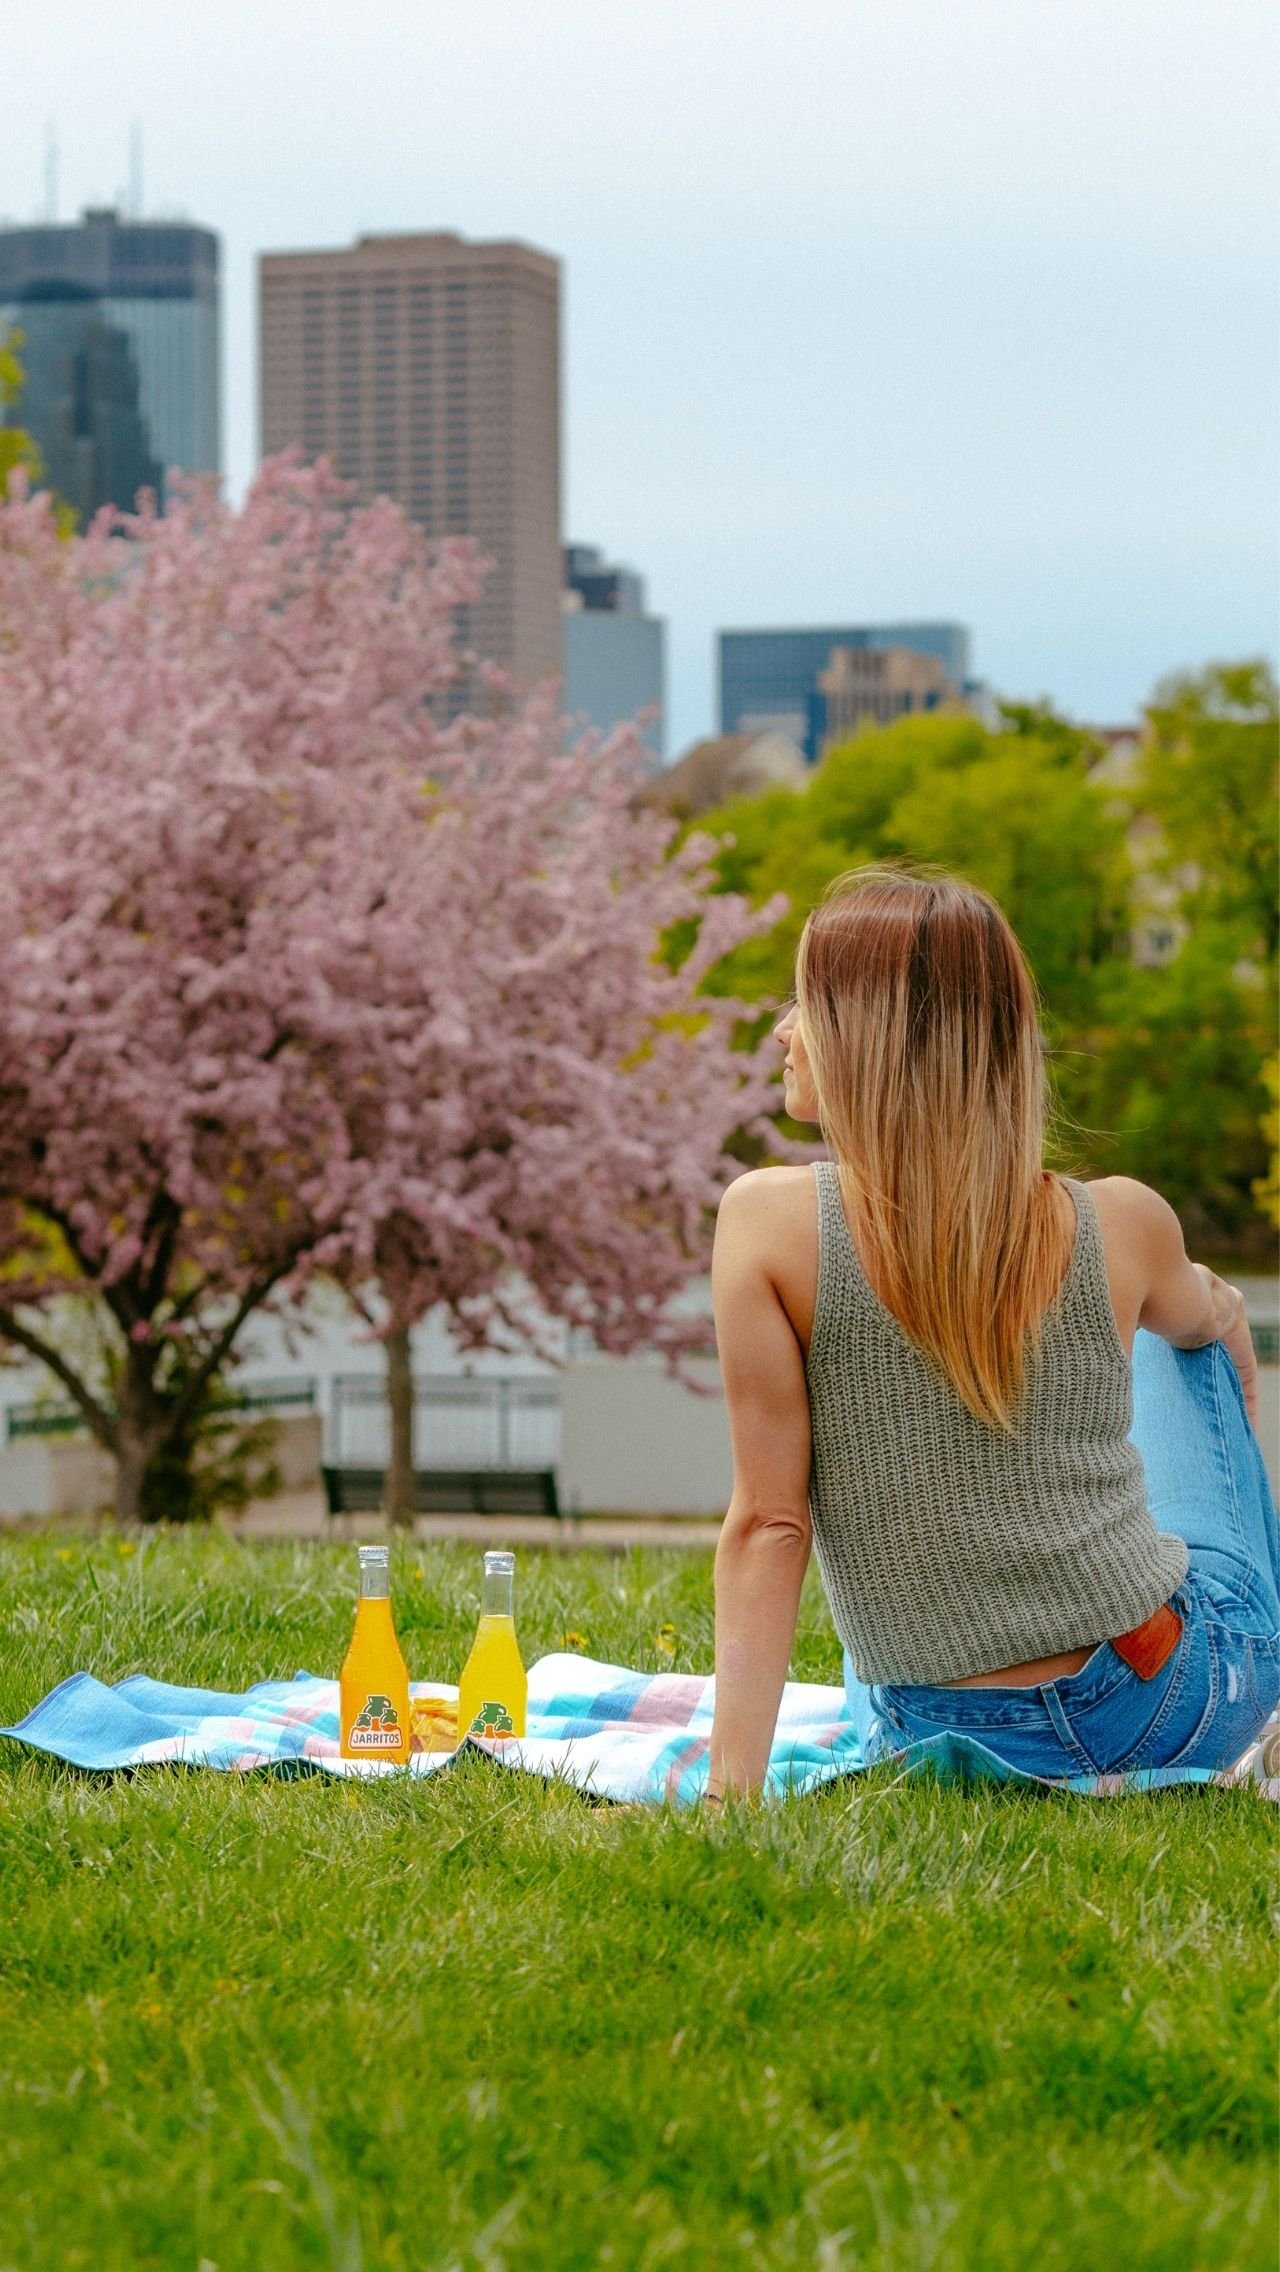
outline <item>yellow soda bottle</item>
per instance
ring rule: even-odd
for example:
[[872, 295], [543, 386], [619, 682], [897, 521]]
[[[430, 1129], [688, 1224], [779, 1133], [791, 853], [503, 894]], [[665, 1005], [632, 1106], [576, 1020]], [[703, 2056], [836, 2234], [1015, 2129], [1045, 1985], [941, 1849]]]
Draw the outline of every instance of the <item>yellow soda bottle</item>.
[[351, 1642], [340, 1673], [340, 1756], [349, 1759], [379, 1759], [405, 1763], [410, 1759], [411, 1739], [408, 1675], [394, 1627], [390, 1599], [388, 1546], [364, 1545], [359, 1546], [360, 1590]]
[[484, 1576], [481, 1612], [473, 1645], [461, 1676], [458, 1705], [458, 1740], [470, 1734], [485, 1736], [524, 1736], [526, 1729], [527, 1678], [518, 1647], [513, 1617], [514, 1553], [489, 1550], [484, 1556]]

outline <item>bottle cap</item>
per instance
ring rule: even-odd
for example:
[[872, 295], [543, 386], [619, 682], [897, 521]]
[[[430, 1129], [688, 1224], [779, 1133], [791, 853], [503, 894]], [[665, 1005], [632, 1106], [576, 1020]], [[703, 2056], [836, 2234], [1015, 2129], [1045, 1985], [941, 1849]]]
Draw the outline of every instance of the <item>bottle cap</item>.
[[486, 1574], [513, 1574], [515, 1567], [515, 1555], [512, 1551], [489, 1550], [484, 1553], [484, 1566]]
[[389, 1565], [389, 1546], [377, 1544], [360, 1544], [358, 1548], [358, 1558], [361, 1569]]

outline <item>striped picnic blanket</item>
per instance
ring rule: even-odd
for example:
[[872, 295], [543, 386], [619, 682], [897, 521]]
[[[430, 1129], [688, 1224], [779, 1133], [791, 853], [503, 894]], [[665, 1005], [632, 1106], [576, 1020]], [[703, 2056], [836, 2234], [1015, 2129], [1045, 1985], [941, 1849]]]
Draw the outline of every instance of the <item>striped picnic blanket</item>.
[[[365, 1778], [407, 1770], [384, 1762], [342, 1760], [338, 1755], [338, 1683], [300, 1672], [292, 1681], [265, 1681], [238, 1695], [176, 1686], [137, 1675], [110, 1687], [81, 1672], [62, 1682], [21, 1721], [0, 1733], [87, 1770], [110, 1770], [170, 1762], [230, 1771], [276, 1768]], [[615, 1801], [691, 1804], [705, 1791], [715, 1683], [705, 1676], [643, 1673], [571, 1653], [539, 1659], [529, 1673], [527, 1736], [521, 1739], [466, 1739], [504, 1764]], [[842, 1688], [789, 1682], [784, 1691], [767, 1779], [769, 1797], [796, 1796], [868, 1764]], [[1072, 1778], [1060, 1787], [1098, 1796], [1183, 1782], [1249, 1783], [1272, 1801], [1280, 1800], [1280, 1714], [1230, 1772], [1168, 1769]], [[1031, 1782], [970, 1737], [945, 1734], [912, 1745], [896, 1758], [902, 1772], [932, 1766], [943, 1778]], [[426, 1776], [448, 1766], [457, 1754], [418, 1752], [407, 1771]], [[414, 1697], [456, 1698], [456, 1687], [414, 1682]]]

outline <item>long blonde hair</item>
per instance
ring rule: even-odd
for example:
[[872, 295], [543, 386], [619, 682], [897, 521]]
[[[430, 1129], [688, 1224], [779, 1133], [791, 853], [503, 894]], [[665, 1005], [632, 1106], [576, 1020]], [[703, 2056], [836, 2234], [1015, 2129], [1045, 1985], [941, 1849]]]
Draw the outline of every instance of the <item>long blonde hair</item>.
[[1008, 922], [988, 894], [952, 878], [873, 866], [839, 878], [805, 924], [797, 959], [797, 999], [826, 1141], [833, 1152], [860, 1251], [884, 1299], [907, 1332], [941, 1367], [970, 1411], [994, 1428], [1012, 1430], [1034, 1338], [1061, 1282], [1067, 1252], [1050, 1178], [1042, 1166], [1048, 1099], [1033, 980]]

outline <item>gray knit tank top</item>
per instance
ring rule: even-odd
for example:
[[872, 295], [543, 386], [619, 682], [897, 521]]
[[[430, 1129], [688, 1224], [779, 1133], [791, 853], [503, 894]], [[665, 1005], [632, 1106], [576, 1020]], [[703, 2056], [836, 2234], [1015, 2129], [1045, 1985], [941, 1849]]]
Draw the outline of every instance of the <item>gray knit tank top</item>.
[[1115, 1329], [1096, 1208], [1086, 1186], [1070, 1181], [1078, 1223], [1069, 1268], [1030, 1359], [1020, 1423], [1012, 1436], [980, 1423], [874, 1292], [862, 1268], [845, 1219], [835, 1165], [818, 1163], [819, 1260], [816, 1308], [807, 1368], [813, 1443], [810, 1494], [816, 1552], [838, 1632], [862, 1681], [890, 1684], [934, 1684], [1096, 1644], [1139, 1625], [1168, 1597], [1187, 1572], [1188, 1550], [1181, 1538], [1158, 1531], [1147, 1506], [1140, 1455], [1127, 1438], [1132, 1418], [1132, 1372]]

